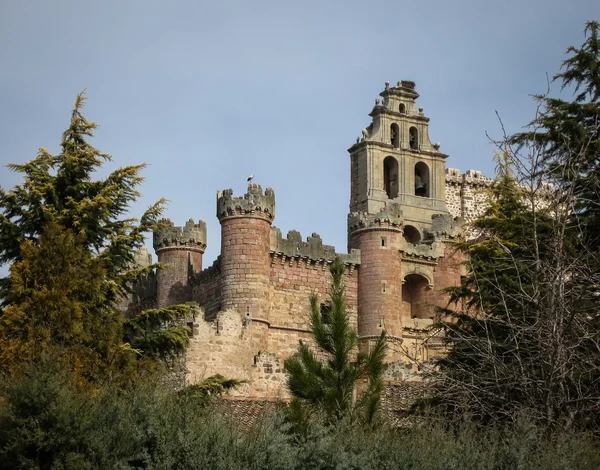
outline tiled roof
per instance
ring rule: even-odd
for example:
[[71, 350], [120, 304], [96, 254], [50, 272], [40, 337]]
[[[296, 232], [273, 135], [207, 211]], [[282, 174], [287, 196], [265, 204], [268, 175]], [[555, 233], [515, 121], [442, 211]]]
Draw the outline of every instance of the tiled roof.
[[[406, 425], [410, 409], [416, 398], [425, 397], [429, 383], [420, 381], [397, 381], [386, 383], [382, 400], [381, 408], [384, 419], [394, 425], [399, 426]], [[274, 411], [280, 406], [286, 406], [286, 400], [251, 397], [223, 397], [217, 405], [224, 415], [239, 424], [242, 429], [247, 430], [259, 422], [265, 416]]]

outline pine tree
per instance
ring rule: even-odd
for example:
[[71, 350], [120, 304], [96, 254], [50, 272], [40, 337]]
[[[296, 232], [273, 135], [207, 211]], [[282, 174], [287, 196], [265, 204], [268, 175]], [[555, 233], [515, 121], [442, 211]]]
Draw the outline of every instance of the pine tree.
[[[343, 281], [346, 266], [337, 257], [329, 268], [333, 279], [330, 297], [331, 306], [328, 322], [324, 321], [317, 294], [310, 297], [310, 328], [315, 349], [301, 341], [297, 353], [285, 361], [284, 366], [288, 376], [288, 386], [294, 397], [291, 406], [291, 417], [301, 421], [313, 411], [323, 411], [330, 422], [337, 420], [349, 415], [354, 416], [361, 414], [367, 422], [371, 422], [377, 414], [383, 389], [383, 374], [385, 367], [386, 341], [384, 332], [368, 354], [357, 353], [358, 337], [356, 330], [350, 325], [346, 308], [345, 289]], [[361, 379], [366, 379], [366, 385], [359, 400], [355, 400], [357, 382]], [[327, 359], [320, 359], [317, 350], [326, 355]]]

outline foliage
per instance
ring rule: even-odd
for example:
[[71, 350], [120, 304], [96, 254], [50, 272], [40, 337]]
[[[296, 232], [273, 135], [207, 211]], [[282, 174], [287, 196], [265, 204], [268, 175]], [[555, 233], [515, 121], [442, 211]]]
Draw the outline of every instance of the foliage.
[[190, 329], [183, 323], [185, 319], [193, 317], [193, 305], [174, 305], [163, 308], [146, 310], [125, 322], [125, 335], [132, 347], [141, 351], [145, 355], [154, 359], [166, 360], [184, 353], [189, 343]]
[[460, 413], [466, 411], [484, 423], [514, 422], [522, 415], [547, 429], [579, 427], [597, 428], [600, 423], [600, 317], [598, 290], [600, 279], [597, 230], [597, 201], [600, 194], [598, 158], [600, 119], [595, 79], [590, 77], [600, 62], [598, 54], [597, 23], [588, 23], [586, 31], [590, 36], [580, 49], [569, 48], [573, 56], [564, 62], [563, 85], [575, 84], [575, 91], [583, 90], [572, 103], [540, 96], [540, 109], [528, 132], [508, 137], [502, 142], [498, 175], [488, 194], [491, 206], [471, 225], [479, 237], [462, 245], [468, 254], [468, 272], [459, 288], [450, 289], [453, 305], [447, 311], [445, 326], [452, 351], [440, 364], [442, 373], [438, 401]]
[[188, 386], [182, 389], [179, 393], [181, 396], [185, 396], [197, 400], [202, 404], [207, 404], [209, 399], [215, 397], [219, 397], [226, 392], [234, 389], [246, 382], [242, 380], [224, 378], [220, 373], [207, 378], [200, 382]]
[[[109, 155], [102, 153], [87, 142], [86, 137], [91, 137], [97, 125], [86, 120], [80, 112], [85, 102], [85, 95], [81, 93], [77, 96], [69, 127], [63, 134], [61, 144], [62, 153], [54, 156], [41, 147], [36, 158], [26, 164], [9, 164], [9, 169], [24, 175], [24, 181], [8, 192], [0, 188], [0, 263], [13, 263], [22, 259], [22, 242], [29, 241], [35, 244], [48, 222], [72, 231], [89, 251], [95, 254], [106, 272], [107, 292], [105, 305], [109, 306], [122, 295], [132, 279], [141, 274], [133, 269], [135, 251], [143, 246], [145, 232], [151, 231], [155, 227], [165, 200], [160, 200], [149, 208], [139, 220], [122, 217], [139, 195], [137, 188], [143, 180], [139, 174], [145, 165], [136, 165], [119, 168], [103, 179], [96, 180], [92, 178], [104, 162], [112, 160]], [[8, 287], [6, 278], [2, 286]]]
[[[333, 280], [330, 297], [331, 309], [329, 316], [329, 324], [325, 322], [321, 313], [318, 296], [312, 295], [310, 301], [310, 327], [315, 346], [328, 358], [320, 360], [315, 350], [305, 343], [301, 342], [297, 353], [285, 361], [284, 366], [288, 376], [288, 387], [295, 398], [291, 405], [291, 415], [295, 420], [302, 421], [313, 411], [323, 411], [330, 420], [338, 420], [349, 414], [362, 413], [368, 423], [374, 419], [379, 406], [381, 393], [383, 389], [384, 360], [386, 352], [385, 332], [382, 334], [368, 354], [357, 353], [358, 337], [355, 329], [350, 325], [345, 303], [345, 290], [343, 282], [345, 267], [340, 259], [336, 258], [330, 268]], [[366, 385], [359, 400], [355, 401], [356, 386], [358, 379], [366, 379]]]
[[9, 276], [0, 281], [1, 308], [0, 313], [0, 369], [15, 374], [27, 361], [40, 361], [43, 352], [52, 350], [65, 367], [78, 372], [80, 379], [93, 381], [132, 370], [140, 353], [152, 359], [160, 359], [182, 353], [189, 341], [186, 328], [175, 322], [192, 307], [184, 306], [148, 312], [127, 324], [127, 343], [124, 337], [124, 314], [117, 310], [116, 303], [128, 292], [134, 281], [155, 267], [137, 268], [134, 254], [144, 243], [144, 234], [157, 226], [164, 201], [160, 200], [146, 211], [139, 220], [123, 217], [140, 193], [136, 189], [143, 179], [139, 174], [145, 165], [128, 166], [115, 170], [103, 179], [92, 179], [110, 157], [91, 146], [85, 138], [92, 136], [97, 125], [86, 120], [80, 112], [86, 98], [80, 93], [76, 100], [69, 127], [63, 134], [60, 155], [52, 155], [42, 147], [35, 159], [25, 164], [10, 164], [9, 168], [23, 175], [23, 182], [7, 192], [0, 187], [0, 263], [12, 263]]
[[478, 429], [465, 420], [450, 425], [436, 420], [423, 420], [420, 425], [405, 429], [374, 428], [346, 419], [340, 420], [335, 427], [314, 423], [303, 437], [289, 433], [289, 426], [280, 414], [267, 415], [250, 429], [243, 430], [237, 421], [224, 418], [217, 401], [206, 407], [198, 407], [196, 398], [170, 391], [151, 378], [140, 381], [128, 389], [102, 388], [91, 396], [77, 388], [69, 376], [56, 372], [49, 361], [40, 366], [35, 366], [19, 377], [0, 381], [0, 469], [28, 469], [33, 468], [82, 469], [104, 468], [117, 469], [201, 468], [220, 469], [382, 469], [410, 468], [431, 469], [489, 469], [508, 468], [531, 469], [594, 469], [600, 466], [600, 451], [597, 440], [584, 433], [561, 433], [548, 440], [541, 430], [524, 421], [509, 429]]
[[573, 89], [574, 99], [570, 101], [552, 97], [547, 94], [535, 96], [539, 106], [539, 112], [527, 131], [510, 137], [509, 142], [541, 153], [544, 165], [540, 170], [544, 172], [544, 177], [550, 180], [568, 196], [573, 195], [574, 205], [571, 209], [581, 241], [586, 248], [600, 249], [600, 209], [597, 203], [600, 197], [600, 23], [593, 21], [586, 23], [585, 31], [586, 39], [578, 49], [572, 46], [567, 49], [569, 56], [562, 64], [562, 72], [555, 75], [554, 80], [559, 80], [563, 89]]

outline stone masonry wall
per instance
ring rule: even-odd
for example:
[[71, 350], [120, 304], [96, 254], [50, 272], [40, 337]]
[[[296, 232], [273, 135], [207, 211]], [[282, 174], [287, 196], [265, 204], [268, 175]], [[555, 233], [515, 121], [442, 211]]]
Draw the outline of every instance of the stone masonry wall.
[[191, 279], [192, 291], [192, 300], [198, 303], [200, 307], [204, 310], [205, 320], [211, 320], [215, 318], [217, 314], [221, 309], [221, 279], [220, 256], [212, 266], [197, 274]]
[[[299, 339], [306, 339], [308, 335], [310, 309], [309, 298], [315, 292], [319, 297], [320, 304], [327, 304], [332, 281], [328, 262], [317, 262], [302, 259], [298, 260], [280, 255], [274, 254], [272, 258], [270, 285], [270, 323], [268, 345], [269, 351], [275, 352], [284, 359], [296, 351]], [[345, 277], [347, 307], [352, 325], [357, 327], [358, 295], [358, 272], [350, 269]]]
[[445, 182], [446, 204], [449, 212], [455, 217], [462, 217], [467, 224], [480, 215], [484, 211], [487, 206], [485, 190], [490, 185], [493, 180], [482, 175], [480, 171], [473, 170], [469, 170], [465, 173], [461, 174], [459, 169], [451, 168], [447, 168]]

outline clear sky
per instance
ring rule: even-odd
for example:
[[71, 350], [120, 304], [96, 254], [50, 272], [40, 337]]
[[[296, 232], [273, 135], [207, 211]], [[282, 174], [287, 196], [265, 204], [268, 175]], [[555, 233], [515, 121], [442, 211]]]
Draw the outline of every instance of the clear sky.
[[[581, 45], [585, 21], [600, 20], [600, 0], [531, 0], [327, 1], [201, 1], [105, 0], [101, 1], [41, 0], [0, 0], [0, 164], [29, 161], [42, 146], [56, 153], [77, 92], [87, 88], [86, 117], [100, 125], [92, 144], [115, 159], [107, 168], [142, 162], [148, 163], [140, 203], [131, 209], [134, 215], [162, 196], [171, 201], [165, 214], [179, 226], [191, 217], [208, 222], [208, 246], [204, 264], [208, 267], [220, 251], [220, 228], [216, 216], [216, 190], [232, 188], [237, 196], [245, 192], [247, 175], [254, 172], [256, 182], [275, 189], [277, 205], [276, 225], [285, 235], [289, 229], [299, 229], [304, 237], [315, 231], [342, 253], [346, 248], [346, 220], [349, 198], [349, 148], [369, 122], [368, 114], [386, 81], [414, 80], [430, 124], [430, 136], [450, 156], [446, 166], [464, 169], [479, 169], [491, 176], [493, 148], [485, 134], [501, 138], [496, 110], [512, 133], [532, 119], [535, 107], [528, 95], [546, 90], [546, 74], [556, 74], [568, 45]], [[18, 182], [17, 176], [1, 168], [0, 185], [8, 189]]]

